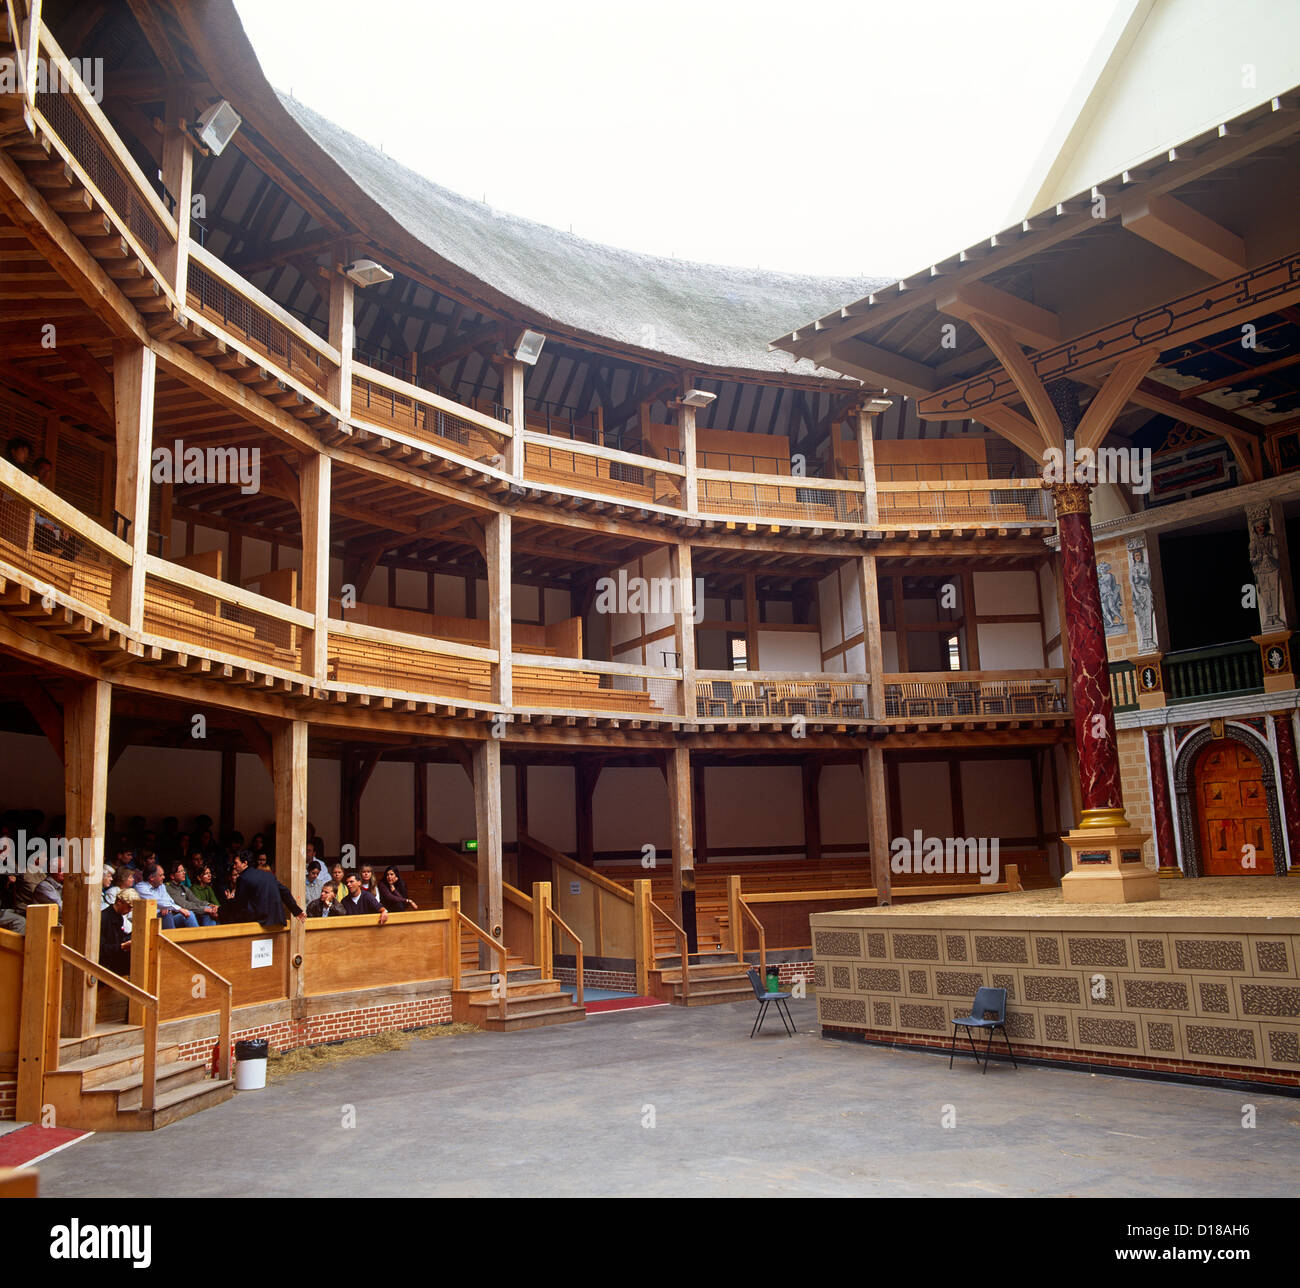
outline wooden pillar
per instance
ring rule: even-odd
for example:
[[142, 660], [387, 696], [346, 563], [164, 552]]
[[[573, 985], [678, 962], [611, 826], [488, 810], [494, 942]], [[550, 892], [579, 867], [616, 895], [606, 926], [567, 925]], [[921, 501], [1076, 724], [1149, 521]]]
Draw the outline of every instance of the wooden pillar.
[[554, 979], [554, 935], [552, 925], [546, 912], [552, 905], [552, 882], [533, 882], [532, 887], [533, 909], [533, 965], [538, 967], [542, 979]]
[[746, 669], [752, 671], [758, 670], [760, 666], [759, 658], [758, 621], [759, 614], [756, 591], [756, 576], [752, 573], [745, 573], [744, 580], [745, 624], [746, 632]]
[[155, 355], [150, 347], [119, 341], [114, 346], [114, 409], [116, 440], [116, 471], [114, 509], [130, 524], [124, 535], [133, 550], [131, 567], [113, 569], [111, 608], [113, 615], [137, 632], [143, 627], [145, 559], [148, 549], [149, 501], [156, 364]]
[[804, 842], [806, 858], [811, 861], [821, 860], [820, 803], [819, 783], [822, 765], [820, 761], [806, 756], [801, 763]]
[[[472, 755], [472, 774], [475, 802], [477, 842], [477, 879], [478, 899], [475, 919], [478, 925], [495, 938], [501, 938], [504, 923], [502, 873], [501, 788], [501, 745], [499, 739], [489, 738], [475, 742]], [[480, 968], [491, 968], [496, 958], [480, 943]]]
[[689, 748], [676, 745], [667, 753], [665, 763], [670, 821], [675, 915], [686, 932], [690, 951], [696, 951], [695, 867], [694, 862], [692, 797]]
[[887, 400], [873, 400], [867, 407], [859, 411], [856, 418], [856, 429], [863, 488], [864, 522], [868, 524], [878, 524], [879, 515], [874, 458], [873, 418], [893, 404]]
[[57, 1008], [52, 1012], [50, 1003], [59, 993], [59, 962], [57, 956], [57, 909], [52, 904], [35, 904], [28, 907], [24, 940], [18, 1040], [18, 1061], [15, 1117], [19, 1121], [40, 1122], [44, 1096], [44, 1076], [48, 1069], [48, 1052], [57, 1049]]
[[697, 614], [695, 581], [693, 573], [692, 549], [688, 543], [681, 542], [670, 547], [670, 573], [680, 591], [676, 597], [679, 609], [674, 618], [673, 625], [676, 650], [683, 677], [682, 681], [681, 712], [689, 720], [697, 714], [696, 690], [696, 632], [694, 619]]
[[486, 525], [485, 557], [487, 565], [489, 638], [489, 646], [498, 652], [498, 660], [492, 672], [492, 701], [506, 707], [512, 705], [512, 637], [511, 516], [507, 513], [497, 513], [488, 519]]
[[176, 243], [163, 246], [159, 259], [159, 267], [182, 305], [186, 300], [193, 171], [193, 147], [188, 137], [180, 128], [181, 119], [190, 116], [191, 103], [188, 96], [172, 91], [166, 99], [161, 168], [162, 182], [175, 201], [174, 213], [178, 232]]
[[330, 276], [328, 335], [329, 344], [339, 351], [340, 366], [329, 374], [327, 392], [330, 401], [339, 408], [342, 420], [346, 423], [351, 417], [353, 351], [355, 342], [354, 319], [355, 286], [353, 282], [338, 271]]
[[885, 780], [885, 764], [883, 748], [874, 744], [863, 754], [862, 763], [866, 791], [869, 822], [869, 844], [873, 886], [877, 889], [877, 906], [887, 906], [891, 903], [890, 838], [889, 806]]
[[302, 465], [299, 484], [302, 539], [301, 608], [314, 617], [310, 655], [303, 658], [303, 668], [319, 682], [325, 682], [328, 671], [329, 563], [330, 547], [330, 504], [332, 463], [331, 458], [322, 454], [311, 454]]
[[707, 862], [707, 816], [705, 782], [705, 768], [701, 763], [692, 766], [692, 791], [694, 810], [694, 834], [695, 854], [697, 866]]
[[578, 862], [591, 867], [594, 860], [594, 820], [593, 807], [594, 793], [603, 765], [599, 758], [590, 756], [578, 756], [575, 761], [575, 810], [577, 854]]
[[688, 514], [695, 514], [698, 510], [698, 488], [696, 438], [696, 411], [694, 407], [678, 403], [680, 450], [685, 471], [683, 490], [683, 507]]
[[421, 848], [421, 838], [427, 835], [428, 828], [427, 815], [428, 785], [427, 762], [417, 758], [412, 764], [413, 778], [413, 861], [418, 868], [420, 864]]
[[[301, 720], [278, 722], [272, 733], [273, 782], [275, 805], [277, 874], [297, 899], [302, 899], [306, 878], [308, 738], [308, 724]], [[303, 957], [305, 948], [305, 926], [294, 918], [290, 923], [289, 950], [291, 961]], [[290, 971], [290, 996], [297, 1001], [304, 996], [304, 971], [301, 967]]]
[[517, 836], [529, 834], [528, 813], [528, 763], [520, 761], [515, 765], [516, 821]]
[[865, 669], [871, 680], [869, 693], [868, 712], [873, 719], [882, 720], [885, 714], [884, 668], [882, 634], [876, 560], [874, 556], [861, 556], [858, 577], [865, 650]]
[[502, 403], [506, 410], [513, 435], [508, 446], [508, 473], [521, 480], [524, 476], [526, 415], [524, 390], [525, 364], [516, 359], [508, 358], [502, 364]]
[[[68, 685], [64, 700], [65, 829], [70, 859], [64, 866], [62, 923], [67, 945], [98, 963], [110, 721], [111, 687], [106, 681], [91, 680]], [[70, 968], [64, 978], [61, 1030], [64, 1036], [88, 1036], [94, 1033], [96, 996], [94, 979]]]

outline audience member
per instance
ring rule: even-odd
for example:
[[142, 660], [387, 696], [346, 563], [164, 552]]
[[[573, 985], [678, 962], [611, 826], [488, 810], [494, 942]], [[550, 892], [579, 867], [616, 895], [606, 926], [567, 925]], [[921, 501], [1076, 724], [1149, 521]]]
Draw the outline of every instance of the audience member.
[[182, 908], [176, 903], [165, 884], [165, 872], [159, 864], [152, 864], [146, 869], [144, 882], [135, 888], [140, 898], [151, 899], [157, 906], [160, 920], [165, 930], [180, 927], [197, 927], [198, 921], [194, 914]]
[[388, 918], [388, 910], [381, 905], [374, 894], [362, 888], [359, 875], [355, 871], [347, 874], [346, 880], [348, 894], [340, 900], [345, 915], [379, 914], [379, 924], [385, 924]]
[[130, 931], [128, 914], [138, 897], [133, 889], [117, 890], [113, 904], [103, 909], [101, 915], [99, 960], [101, 965], [121, 976], [130, 976]]
[[220, 904], [213, 886], [213, 875], [211, 869], [205, 864], [196, 865], [190, 884], [190, 892], [193, 897], [213, 909], [219, 909]]
[[29, 904], [48, 903], [53, 904], [62, 909], [62, 890], [63, 874], [56, 870], [51, 870], [36, 885], [32, 891]]
[[311, 848], [309, 842], [308, 849], [309, 858], [306, 867], [306, 883], [305, 888], [306, 902], [310, 904], [320, 898], [322, 889], [327, 882], [319, 860], [311, 856]]
[[408, 897], [406, 885], [395, 867], [390, 865], [384, 869], [383, 878], [378, 889], [378, 896], [383, 906], [391, 912], [416, 910], [417, 904]]
[[305, 920], [306, 915], [287, 888], [267, 869], [247, 865], [241, 856], [235, 859], [236, 879], [232, 899], [221, 909], [221, 921], [226, 922], [255, 922], [268, 926], [281, 926], [286, 924], [286, 909], [300, 920]]
[[218, 909], [215, 900], [208, 904], [196, 897], [186, 882], [186, 871], [184, 863], [177, 860], [172, 869], [171, 879], [166, 882], [166, 890], [176, 905], [196, 918], [198, 924], [202, 926], [215, 925]]
[[346, 915], [345, 911], [335, 900], [336, 889], [333, 882], [326, 880], [323, 885], [319, 896], [308, 905], [306, 915], [310, 918]]

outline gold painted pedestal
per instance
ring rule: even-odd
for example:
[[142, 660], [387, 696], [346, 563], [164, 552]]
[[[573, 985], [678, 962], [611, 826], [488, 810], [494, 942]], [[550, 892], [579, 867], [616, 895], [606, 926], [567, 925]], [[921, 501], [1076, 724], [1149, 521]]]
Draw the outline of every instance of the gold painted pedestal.
[[1121, 809], [1087, 811], [1080, 825], [1062, 838], [1071, 850], [1072, 870], [1062, 878], [1062, 897], [1065, 902], [1096, 903], [1133, 903], [1161, 898], [1159, 873], [1148, 868], [1143, 861], [1142, 850], [1148, 836], [1130, 826]]

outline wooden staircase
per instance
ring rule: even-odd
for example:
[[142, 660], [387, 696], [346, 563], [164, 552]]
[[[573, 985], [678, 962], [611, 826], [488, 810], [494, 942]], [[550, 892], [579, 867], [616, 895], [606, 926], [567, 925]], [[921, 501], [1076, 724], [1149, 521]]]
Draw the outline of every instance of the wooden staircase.
[[680, 954], [658, 955], [657, 960], [664, 963], [648, 972], [650, 994], [673, 1005], [700, 1006], [738, 1002], [755, 997], [746, 972], [746, 967], [736, 961], [733, 953], [703, 953], [692, 955], [689, 970], [689, 988], [683, 996]]
[[495, 1032], [509, 1032], [566, 1023], [586, 1019], [585, 1007], [576, 1006], [557, 980], [541, 978], [541, 971], [535, 966], [507, 966], [506, 1019], [499, 1017], [499, 1000], [492, 981], [494, 971], [475, 971], [463, 980], [464, 987], [452, 991], [452, 1017], [454, 1021], [472, 1023], [485, 1030]]
[[96, 1131], [151, 1131], [229, 1099], [234, 1095], [234, 1079], [210, 1078], [208, 1064], [179, 1059], [179, 1045], [160, 1045], [157, 1054], [155, 1103], [152, 1110], [143, 1110], [144, 1029], [139, 1026], [121, 1025], [95, 1037], [60, 1040], [59, 1068], [45, 1076], [44, 1099], [53, 1109], [57, 1126]]

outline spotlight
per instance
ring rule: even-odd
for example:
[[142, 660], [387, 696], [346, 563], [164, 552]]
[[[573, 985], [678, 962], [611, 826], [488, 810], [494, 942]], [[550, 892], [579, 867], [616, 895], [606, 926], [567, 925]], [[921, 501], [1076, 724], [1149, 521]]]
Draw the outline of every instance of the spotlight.
[[342, 272], [358, 286], [365, 287], [391, 281], [395, 275], [371, 259], [360, 259], [342, 267]]
[[717, 395], [713, 393], [699, 389], [690, 389], [680, 399], [681, 405], [697, 408], [704, 408], [716, 400]]
[[545, 336], [538, 332], [527, 329], [520, 334], [513, 350], [513, 358], [528, 365], [536, 365], [545, 341]]
[[242, 119], [227, 100], [222, 99], [205, 110], [198, 119], [195, 130], [197, 140], [211, 155], [219, 157], [242, 124]]

